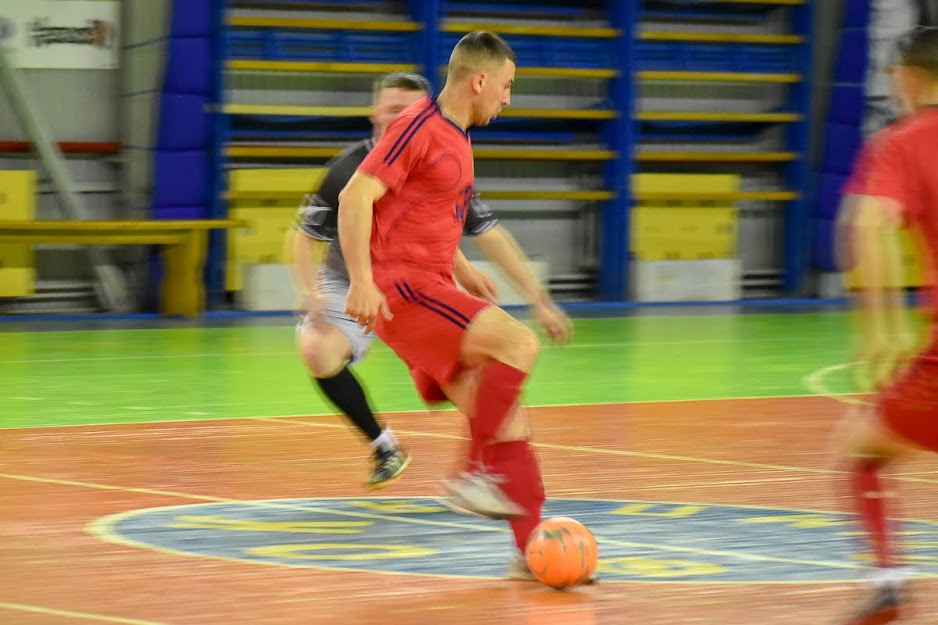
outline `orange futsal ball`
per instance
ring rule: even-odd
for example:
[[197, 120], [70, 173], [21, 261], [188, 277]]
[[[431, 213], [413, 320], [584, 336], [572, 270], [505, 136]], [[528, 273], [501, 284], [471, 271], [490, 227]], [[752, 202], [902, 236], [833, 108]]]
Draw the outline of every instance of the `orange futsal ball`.
[[581, 523], [571, 518], [563, 517], [555, 517], [543, 521], [537, 526], [528, 541], [525, 554], [530, 569], [535, 577], [542, 583], [550, 587], [560, 590], [570, 589], [589, 580], [593, 574], [598, 564], [598, 545], [592, 533]]

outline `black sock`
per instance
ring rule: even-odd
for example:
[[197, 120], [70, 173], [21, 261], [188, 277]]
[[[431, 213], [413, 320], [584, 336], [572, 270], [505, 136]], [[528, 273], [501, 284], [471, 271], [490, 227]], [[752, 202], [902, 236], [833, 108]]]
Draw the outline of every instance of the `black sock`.
[[343, 412], [352, 423], [371, 441], [375, 441], [382, 433], [382, 429], [375, 418], [366, 398], [364, 390], [356, 377], [346, 366], [335, 376], [328, 378], [314, 378], [319, 387], [336, 408]]

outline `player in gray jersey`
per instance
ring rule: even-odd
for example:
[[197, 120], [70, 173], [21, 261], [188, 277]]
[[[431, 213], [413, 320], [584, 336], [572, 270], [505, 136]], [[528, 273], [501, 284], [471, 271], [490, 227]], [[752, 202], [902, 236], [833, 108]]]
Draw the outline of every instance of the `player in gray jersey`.
[[[382, 488], [400, 476], [409, 464], [410, 458], [398, 443], [390, 427], [382, 427], [375, 418], [359, 380], [348, 368], [365, 357], [375, 337], [373, 333], [365, 335], [358, 323], [344, 312], [350, 280], [338, 241], [338, 195], [388, 126], [400, 112], [429, 93], [430, 87], [425, 78], [414, 73], [396, 72], [377, 79], [374, 87], [372, 116], [373, 136], [350, 146], [328, 163], [328, 171], [317, 192], [308, 196], [298, 212], [296, 231], [305, 236], [295, 236], [293, 243], [294, 272], [305, 314], [298, 327], [298, 346], [311, 377], [325, 395], [369, 440], [374, 453], [375, 467], [366, 485], [372, 488]], [[569, 327], [569, 320], [555, 305], [530, 268], [527, 257], [507, 230], [500, 226], [492, 210], [475, 195], [471, 201], [463, 232], [472, 238], [482, 252], [502, 269], [524, 295], [539, 317], [550, 317]], [[454, 274], [461, 286], [473, 294], [493, 301], [496, 297], [494, 283], [459, 253]]]

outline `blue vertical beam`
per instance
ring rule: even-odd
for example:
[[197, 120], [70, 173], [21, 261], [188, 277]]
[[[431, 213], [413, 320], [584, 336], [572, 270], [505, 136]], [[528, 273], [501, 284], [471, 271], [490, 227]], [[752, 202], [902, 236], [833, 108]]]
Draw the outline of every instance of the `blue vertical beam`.
[[633, 170], [633, 148], [635, 140], [633, 119], [635, 42], [635, 32], [640, 0], [606, 0], [608, 20], [620, 33], [613, 41], [613, 57], [621, 74], [609, 82], [609, 97], [619, 117], [604, 124], [603, 141], [617, 156], [605, 164], [604, 179], [607, 188], [615, 193], [615, 198], [603, 203], [600, 220], [601, 227], [598, 290], [600, 299], [621, 301], [628, 298], [628, 275], [630, 251], [631, 178]]
[[797, 46], [795, 52], [797, 65], [804, 80], [791, 86], [788, 93], [789, 109], [802, 114], [802, 121], [790, 124], [787, 130], [786, 149], [799, 154], [799, 158], [785, 165], [784, 174], [787, 187], [800, 192], [799, 199], [786, 203], [785, 210], [783, 277], [783, 289], [787, 295], [798, 295], [802, 290], [810, 259], [810, 194], [808, 190], [811, 96], [813, 21], [812, 17], [813, 3], [807, 2], [790, 8], [790, 32], [804, 37], [804, 42]]
[[[223, 112], [225, 81], [225, 60], [227, 56], [227, 43], [228, 37], [226, 19], [227, 0], [212, 0], [213, 19], [216, 27], [213, 38], [213, 55], [214, 79], [212, 101], [212, 114], [213, 118], [211, 142], [212, 188], [211, 204], [209, 213], [210, 219], [223, 219], [228, 217], [228, 203], [225, 197], [227, 185], [225, 149], [230, 129], [230, 119]], [[209, 232], [208, 256], [205, 271], [207, 306], [210, 310], [224, 300], [227, 233], [221, 230], [214, 230]]]
[[422, 29], [417, 36], [416, 60], [422, 67], [422, 73], [429, 81], [434, 93], [439, 92], [440, 41], [440, 28], [445, 0], [407, 0], [407, 5], [413, 20], [421, 24]]

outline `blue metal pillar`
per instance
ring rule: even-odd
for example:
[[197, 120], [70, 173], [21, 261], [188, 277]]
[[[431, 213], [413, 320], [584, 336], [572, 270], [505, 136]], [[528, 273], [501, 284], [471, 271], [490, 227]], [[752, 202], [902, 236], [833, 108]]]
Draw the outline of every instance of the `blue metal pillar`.
[[809, 210], [811, 194], [809, 190], [811, 95], [813, 20], [813, 3], [807, 2], [790, 8], [791, 16], [790, 32], [804, 37], [804, 42], [797, 45], [794, 54], [803, 77], [802, 82], [791, 84], [788, 94], [788, 110], [800, 113], [802, 120], [789, 125], [787, 133], [786, 149], [799, 155], [797, 159], [786, 164], [784, 168], [784, 175], [787, 188], [799, 191], [799, 199], [788, 202], [785, 206], [783, 277], [783, 289], [786, 295], [795, 296], [800, 295], [809, 265], [811, 249], [810, 222]]
[[616, 196], [602, 205], [601, 218], [600, 261], [598, 280], [599, 299], [620, 301], [628, 298], [628, 277], [630, 250], [631, 177], [633, 170], [633, 147], [635, 142], [633, 119], [633, 79], [635, 27], [639, 12], [637, 0], [606, 0], [607, 13], [610, 24], [621, 32], [613, 42], [615, 63], [621, 74], [609, 82], [609, 97], [618, 116], [604, 125], [603, 138], [609, 149], [616, 152], [616, 157], [605, 164], [604, 177], [606, 188], [614, 192]]
[[434, 93], [438, 92], [440, 85], [439, 69], [441, 64], [440, 55], [440, 26], [443, 13], [445, 0], [408, 0], [407, 4], [412, 18], [421, 25], [422, 29], [417, 38], [416, 60], [422, 67], [422, 73], [429, 81]]
[[[225, 219], [228, 215], [228, 203], [225, 198], [227, 183], [225, 148], [231, 127], [230, 118], [221, 111], [224, 103], [225, 77], [225, 63], [227, 55], [226, 0], [212, 0], [213, 19], [216, 26], [213, 38], [213, 65], [215, 69], [211, 113], [213, 117], [211, 143], [212, 178], [211, 183], [212, 192], [209, 219]], [[225, 273], [227, 253], [227, 232], [220, 230], [211, 230], [209, 234], [208, 258], [205, 271], [207, 308], [211, 309], [223, 301], [225, 293]]]

